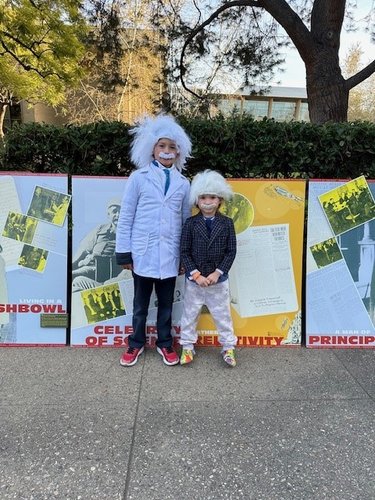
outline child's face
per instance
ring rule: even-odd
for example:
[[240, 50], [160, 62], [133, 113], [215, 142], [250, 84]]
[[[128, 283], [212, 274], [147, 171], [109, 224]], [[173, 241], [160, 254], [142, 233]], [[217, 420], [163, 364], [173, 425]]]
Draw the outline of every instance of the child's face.
[[198, 207], [204, 216], [209, 217], [214, 216], [220, 205], [221, 200], [218, 196], [209, 194], [203, 194], [205, 195], [200, 195], [198, 198]]
[[153, 154], [154, 158], [160, 163], [164, 166], [168, 168], [172, 166], [179, 154], [178, 151], [177, 146], [175, 142], [169, 139], [165, 138], [160, 138], [154, 147]]

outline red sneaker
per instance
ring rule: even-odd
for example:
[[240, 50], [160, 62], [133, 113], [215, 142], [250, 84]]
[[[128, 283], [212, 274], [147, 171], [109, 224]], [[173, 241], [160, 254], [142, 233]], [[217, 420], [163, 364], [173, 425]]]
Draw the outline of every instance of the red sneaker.
[[132, 366], [137, 363], [138, 358], [142, 353], [144, 351], [144, 347], [143, 346], [140, 348], [128, 347], [128, 348], [122, 355], [120, 359], [120, 364], [123, 366]]
[[179, 363], [179, 358], [175, 351], [173, 347], [169, 346], [171, 347], [167, 347], [161, 348], [157, 347], [157, 352], [163, 357], [163, 361], [165, 364], [170, 366], [175, 365]]

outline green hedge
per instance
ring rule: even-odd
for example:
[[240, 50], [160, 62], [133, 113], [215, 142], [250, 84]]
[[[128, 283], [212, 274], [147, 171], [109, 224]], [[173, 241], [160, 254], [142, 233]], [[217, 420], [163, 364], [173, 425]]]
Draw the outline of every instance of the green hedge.
[[79, 126], [57, 126], [33, 123], [16, 126], [9, 130], [5, 137], [5, 146], [2, 157], [1, 166], [2, 170], [17, 170], [41, 173], [66, 173], [84, 175], [121, 175], [132, 169], [128, 155], [129, 145], [128, 127], [125, 123], [113, 122], [100, 122], [92, 124]]
[[[375, 178], [375, 124], [366, 122], [317, 125], [301, 122], [276, 122], [272, 120], [255, 121], [250, 117], [241, 118], [235, 116], [228, 118], [220, 116], [211, 120], [197, 118], [193, 119], [180, 117], [180, 122], [191, 136], [193, 144], [193, 158], [189, 159], [187, 174], [191, 176], [205, 168], [212, 168], [220, 171], [228, 177], [252, 177], [271, 178], [276, 177], [343, 178], [353, 178], [363, 174], [368, 178]], [[129, 158], [129, 144], [128, 125], [120, 122], [100, 122], [88, 125], [60, 127], [33, 123], [14, 127], [6, 134], [5, 145], [1, 154], [1, 169], [47, 173], [62, 173], [89, 175], [128, 175], [133, 168]]]

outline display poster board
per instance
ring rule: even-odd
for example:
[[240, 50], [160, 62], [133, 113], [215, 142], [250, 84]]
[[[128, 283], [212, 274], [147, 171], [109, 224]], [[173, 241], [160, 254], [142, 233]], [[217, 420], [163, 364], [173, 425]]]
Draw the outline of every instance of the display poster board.
[[10, 172], [0, 172], [0, 346], [27, 345], [66, 345], [68, 320], [67, 309], [67, 222], [70, 199], [68, 192], [68, 181], [66, 175], [51, 175]]
[[375, 348], [375, 276], [374, 272], [375, 254], [375, 184], [362, 176], [350, 181], [309, 181], [307, 241], [306, 264], [306, 347], [353, 348]]
[[73, 220], [72, 237], [72, 290], [71, 313], [71, 345], [95, 347], [106, 346], [121, 346], [131, 331], [133, 283], [131, 272], [123, 269], [115, 263], [115, 245], [116, 231], [121, 201], [125, 187], [126, 179], [122, 177], [94, 177], [72, 176], [72, 216]]
[[[229, 181], [235, 194], [231, 202], [224, 204], [221, 208], [222, 212], [233, 219], [237, 238], [237, 255], [229, 274], [233, 323], [239, 347], [265, 347], [298, 346], [301, 342], [301, 307], [303, 240], [306, 184], [304, 180], [235, 180]], [[209, 314], [203, 314], [198, 325], [200, 336], [200, 341], [203, 345], [218, 344], [214, 322]]]
[[[233, 201], [222, 205], [221, 210], [234, 220], [238, 243], [237, 257], [230, 273], [230, 281], [233, 322], [240, 347], [301, 345], [301, 298], [305, 181], [271, 180], [232, 180], [231, 184], [235, 193]], [[72, 180], [73, 212], [73, 234], [71, 344], [77, 346], [124, 346], [127, 336], [132, 332], [133, 282], [131, 273], [117, 266], [114, 258], [115, 236], [118, 213], [126, 179], [111, 177], [99, 178], [74, 176]], [[217, 331], [209, 312], [203, 309], [198, 325], [199, 345], [218, 345]], [[184, 276], [178, 276], [176, 285], [172, 321], [172, 332], [177, 342], [179, 336], [184, 292]], [[152, 345], [156, 339], [156, 328], [157, 300], [154, 294], [151, 299], [147, 325], [148, 342]]]

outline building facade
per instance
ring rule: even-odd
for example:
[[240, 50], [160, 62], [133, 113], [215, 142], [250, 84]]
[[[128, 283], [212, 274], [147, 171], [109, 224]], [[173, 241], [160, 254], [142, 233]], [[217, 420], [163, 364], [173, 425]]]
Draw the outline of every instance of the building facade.
[[263, 93], [257, 92], [249, 88], [243, 87], [233, 94], [227, 95], [218, 95], [216, 111], [228, 115], [235, 111], [241, 115], [246, 113], [252, 115], [256, 120], [260, 120], [264, 118], [272, 118], [278, 121], [309, 121], [308, 103], [306, 89], [294, 87], [272, 87]]

